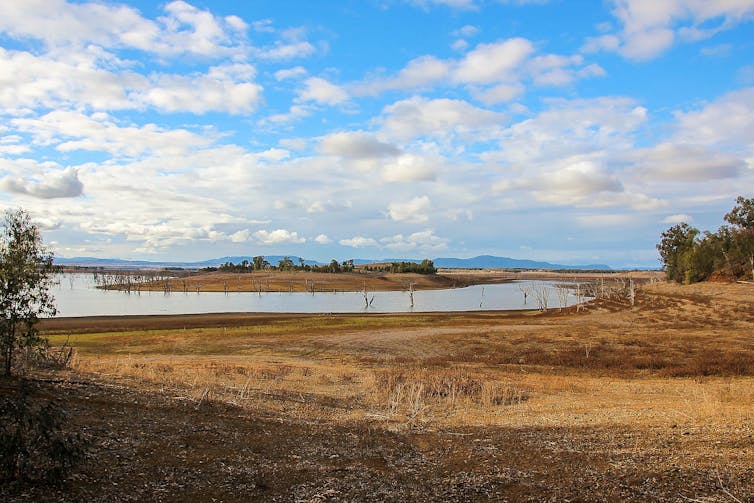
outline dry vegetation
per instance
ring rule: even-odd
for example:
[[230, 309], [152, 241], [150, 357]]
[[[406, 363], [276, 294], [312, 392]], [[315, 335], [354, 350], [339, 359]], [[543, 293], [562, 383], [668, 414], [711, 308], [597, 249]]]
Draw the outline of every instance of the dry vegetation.
[[[50, 499], [247, 500], [257, 498], [282, 501], [401, 500], [515, 500], [752, 501], [754, 494], [754, 291], [749, 285], [707, 283], [684, 287], [652, 282], [636, 292], [633, 306], [625, 295], [602, 299], [577, 313], [574, 308], [547, 312], [308, 316], [254, 315], [51, 320], [43, 326], [55, 344], [68, 338], [76, 348], [75, 370], [62, 385], [75, 398], [76, 420], [92, 433], [109, 431], [95, 449], [96, 464], [83, 468], [69, 485]], [[99, 494], [95, 488], [115, 480], [118, 484]], [[116, 466], [103, 472], [102, 463]]]

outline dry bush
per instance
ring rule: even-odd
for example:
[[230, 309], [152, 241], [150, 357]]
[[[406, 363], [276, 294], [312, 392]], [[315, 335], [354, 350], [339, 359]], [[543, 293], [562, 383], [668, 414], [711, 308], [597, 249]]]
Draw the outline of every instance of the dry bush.
[[487, 379], [460, 369], [424, 369], [398, 370], [393, 369], [374, 371], [374, 386], [384, 394], [389, 411], [394, 414], [401, 410], [408, 410], [409, 416], [416, 415], [431, 402], [453, 407], [461, 403], [485, 406], [516, 405], [528, 400], [530, 396], [528, 391], [518, 386]]

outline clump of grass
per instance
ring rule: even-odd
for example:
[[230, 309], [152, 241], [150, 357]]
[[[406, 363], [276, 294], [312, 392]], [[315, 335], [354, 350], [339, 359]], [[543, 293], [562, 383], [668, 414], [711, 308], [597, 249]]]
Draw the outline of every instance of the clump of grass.
[[388, 410], [392, 415], [405, 410], [410, 417], [415, 416], [427, 408], [430, 403], [453, 407], [464, 405], [473, 405], [485, 407], [517, 405], [531, 398], [529, 391], [519, 386], [490, 379], [474, 374], [463, 369], [424, 369], [403, 370], [393, 369], [375, 371], [374, 386], [384, 394]]

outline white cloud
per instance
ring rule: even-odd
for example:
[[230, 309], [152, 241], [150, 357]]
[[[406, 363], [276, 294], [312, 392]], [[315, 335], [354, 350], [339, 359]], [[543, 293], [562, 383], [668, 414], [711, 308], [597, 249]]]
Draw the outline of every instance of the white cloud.
[[422, 156], [408, 153], [401, 155], [385, 164], [383, 168], [382, 175], [383, 180], [390, 182], [432, 181], [436, 179], [437, 175], [437, 166], [442, 161], [439, 159], [434, 159], [430, 160]]
[[89, 116], [77, 112], [59, 110], [49, 113], [38, 118], [23, 118], [14, 119], [10, 122], [19, 131], [31, 134], [37, 144], [54, 145], [57, 150], [65, 152], [77, 150], [99, 151], [117, 155], [134, 156], [150, 152], [159, 152], [163, 154], [179, 154], [195, 148], [205, 147], [213, 141], [212, 136], [195, 134], [183, 129], [166, 130], [149, 123], [140, 127], [131, 125], [120, 126], [114, 122], [114, 118], [106, 114], [96, 113]]
[[388, 205], [388, 216], [393, 220], [414, 223], [426, 222], [429, 218], [425, 212], [431, 207], [429, 196], [420, 196], [412, 199], [406, 202], [393, 202]]
[[274, 73], [275, 80], [281, 81], [291, 79], [296, 79], [304, 76], [308, 73], [306, 69], [301, 66], [296, 66], [296, 67], [279, 70]]
[[743, 148], [750, 155], [754, 155], [754, 134], [754, 86], [741, 90], [728, 93], [698, 110], [686, 112], [680, 112], [676, 114], [677, 124], [676, 140], [692, 144], [730, 148]]
[[512, 83], [510, 84], [502, 84], [492, 87], [480, 90], [475, 90], [473, 93], [474, 98], [488, 105], [492, 105], [510, 101], [524, 93], [525, 87], [519, 83]]
[[521, 64], [534, 50], [532, 43], [524, 38], [514, 38], [490, 44], [480, 44], [460, 61], [454, 72], [453, 77], [456, 82], [481, 84], [516, 79], [515, 71]]
[[690, 215], [684, 214], [674, 214], [666, 217], [661, 220], [661, 223], [671, 224], [688, 223], [692, 222], [694, 219]]
[[73, 168], [68, 168], [62, 171], [50, 171], [46, 173], [39, 179], [25, 179], [18, 177], [7, 176], [0, 181], [0, 189], [12, 193], [26, 195], [41, 199], [72, 198], [82, 196], [84, 186], [78, 177], [78, 171]]
[[588, 39], [582, 49], [586, 52], [601, 50], [617, 51], [628, 59], [645, 60], [655, 58], [671, 47], [677, 40], [688, 41], [695, 41], [711, 37], [721, 31], [729, 29], [740, 23], [754, 19], [754, 3], [749, 0], [716, 1], [698, 0], [665, 0], [658, 2], [647, 0], [614, 0], [613, 14], [623, 26], [619, 34], [608, 34]]
[[351, 208], [352, 205], [350, 201], [342, 203], [335, 202], [331, 200], [325, 201], [316, 201], [309, 205], [306, 210], [309, 213], [326, 213], [336, 211], [341, 211], [346, 209]]
[[340, 132], [330, 134], [321, 138], [319, 148], [320, 152], [327, 155], [334, 155], [347, 158], [356, 159], [366, 159], [398, 156], [401, 151], [393, 145], [382, 142], [375, 138], [372, 134], [363, 132]]
[[146, 106], [169, 112], [187, 111], [201, 113], [215, 110], [236, 114], [253, 111], [261, 98], [262, 87], [253, 81], [255, 70], [251, 65], [237, 64], [211, 67], [206, 74], [181, 75], [156, 73], [146, 76], [129, 71], [116, 73], [98, 67], [99, 63], [93, 55], [82, 53], [79, 61], [67, 62], [48, 55], [36, 56], [26, 52], [8, 51], [0, 47], [0, 66], [6, 70], [0, 74], [0, 107], [15, 110], [26, 107], [55, 109], [66, 107], [80, 108], [89, 107], [98, 110], [140, 109]]
[[206, 10], [201, 10], [183, 1], [173, 1], [164, 6], [165, 15], [154, 21], [143, 18], [138, 10], [122, 5], [108, 5], [94, 2], [80, 3], [70, 3], [63, 0], [46, 1], [40, 0], [28, 0], [21, 2], [0, 2], [0, 30], [16, 38], [30, 38], [44, 41], [49, 47], [56, 47], [73, 45], [83, 47], [91, 43], [106, 47], [130, 48], [165, 56], [173, 56], [186, 53], [202, 56], [216, 57], [242, 53], [245, 42], [245, 23], [236, 16], [219, 17]]
[[[524, 38], [512, 38], [490, 43], [482, 43], [458, 59], [442, 59], [429, 55], [420, 56], [408, 62], [405, 67], [392, 76], [372, 76], [364, 81], [349, 86], [354, 95], [373, 95], [392, 90], [403, 90], [441, 86], [452, 86], [461, 84], [469, 88], [473, 94], [487, 97], [485, 102], [496, 103], [509, 99], [513, 90], [520, 91], [523, 87], [522, 79], [531, 78], [535, 84], [552, 86], [569, 84], [578, 79], [605, 75], [605, 70], [595, 64], [586, 64], [581, 55], [565, 56], [546, 54], [532, 58], [535, 48], [531, 41]], [[467, 40], [459, 39], [452, 44], [452, 48], [458, 51], [466, 51], [468, 44]], [[502, 98], [506, 93], [508, 98]]]
[[412, 60], [393, 77], [373, 80], [360, 84], [354, 86], [355, 93], [360, 94], [374, 95], [389, 90], [402, 90], [430, 86], [445, 79], [449, 76], [451, 69], [451, 62], [441, 60], [433, 56], [422, 56]]
[[303, 58], [311, 55], [315, 53], [317, 48], [308, 41], [298, 41], [289, 43], [279, 42], [271, 47], [267, 47], [257, 51], [257, 55], [262, 58], [272, 60], [285, 60]]
[[320, 234], [314, 238], [314, 241], [318, 243], [319, 244], [323, 245], [331, 243], [333, 241], [326, 235], [324, 234]]
[[496, 154], [486, 154], [485, 158], [521, 166], [557, 161], [576, 155], [597, 152], [603, 150], [618, 151], [630, 149], [634, 146], [633, 136], [635, 131], [647, 121], [647, 110], [639, 105], [632, 98], [616, 97], [602, 97], [593, 99], [579, 99], [575, 100], [555, 99], [546, 101], [547, 108], [535, 116], [517, 123], [502, 131], [500, 138], [502, 150]]
[[642, 181], [704, 182], [717, 179], [734, 178], [739, 177], [747, 165], [744, 161], [733, 155], [723, 152], [710, 150], [700, 146], [664, 143], [651, 148], [638, 151], [630, 157], [636, 158], [633, 173]]
[[446, 99], [428, 99], [420, 97], [415, 97], [397, 102], [383, 109], [382, 129], [389, 136], [405, 140], [427, 135], [442, 135], [452, 133], [465, 133], [500, 123], [505, 118], [502, 114], [478, 108], [465, 101]]
[[398, 234], [393, 236], [380, 239], [380, 243], [386, 248], [392, 250], [405, 252], [410, 251], [430, 252], [432, 253], [442, 251], [447, 249], [449, 241], [448, 239], [436, 236], [432, 230], [425, 230], [408, 235]]
[[237, 231], [229, 236], [230, 241], [236, 243], [243, 243], [247, 242], [251, 240], [251, 233], [249, 229], [245, 229]]
[[253, 235], [259, 243], [266, 245], [283, 244], [301, 244], [306, 242], [306, 238], [302, 237], [299, 237], [297, 232], [293, 232], [283, 229], [277, 229], [272, 231], [260, 230], [254, 233]]
[[526, 66], [531, 75], [533, 80], [537, 85], [546, 86], [558, 86], [570, 84], [580, 78], [588, 77], [605, 76], [605, 71], [599, 65], [591, 64], [587, 66], [583, 66], [584, 63], [583, 56], [579, 55], [568, 56], [549, 54], [550, 55], [539, 56], [531, 59]]
[[311, 77], [304, 82], [305, 86], [299, 93], [299, 99], [303, 101], [313, 101], [317, 103], [329, 105], [337, 105], [348, 101], [348, 93], [342, 88], [320, 77]]
[[347, 246], [355, 248], [362, 248], [366, 247], [377, 246], [377, 241], [372, 238], [360, 236], [356, 236], [352, 238], [340, 240], [339, 243], [340, 245]]
[[146, 90], [136, 94], [138, 101], [167, 112], [187, 111], [200, 114], [210, 111], [219, 111], [234, 114], [248, 113], [254, 110], [261, 98], [262, 86], [250, 81], [253, 77], [254, 69], [249, 65], [242, 65], [247, 68], [243, 76], [236, 74], [237, 69], [224, 67], [210, 68], [209, 74], [184, 76], [170, 75], [157, 76]]
[[451, 33], [452, 36], [457, 37], [472, 37], [479, 33], [479, 28], [475, 26], [471, 25], [464, 25]]
[[530, 191], [538, 200], [557, 205], [567, 205], [588, 206], [593, 204], [600, 205], [598, 200], [594, 196], [602, 192], [615, 193], [623, 192], [623, 186], [617, 177], [591, 161], [575, 159], [566, 163], [557, 170], [542, 173], [527, 179], [518, 179], [514, 181], [504, 181], [495, 185], [495, 190], [499, 192], [524, 189]]

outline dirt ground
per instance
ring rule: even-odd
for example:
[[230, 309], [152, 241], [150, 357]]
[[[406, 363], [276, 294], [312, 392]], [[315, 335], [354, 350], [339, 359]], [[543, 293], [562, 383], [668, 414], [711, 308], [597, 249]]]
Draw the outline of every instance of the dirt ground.
[[[87, 459], [61, 488], [22, 484], [0, 486], [8, 501], [736, 501], [754, 501], [754, 292], [751, 285], [709, 283], [684, 287], [656, 282], [642, 287], [631, 304], [626, 298], [604, 298], [583, 309], [553, 309], [547, 312], [316, 316], [255, 315], [76, 319], [49, 320], [42, 327], [56, 345], [67, 340], [78, 349], [73, 370], [36, 374], [39, 397], [61, 396], [70, 415], [69, 426], [90, 438]], [[0, 392], [8, 392], [11, 383], [3, 382]]]

